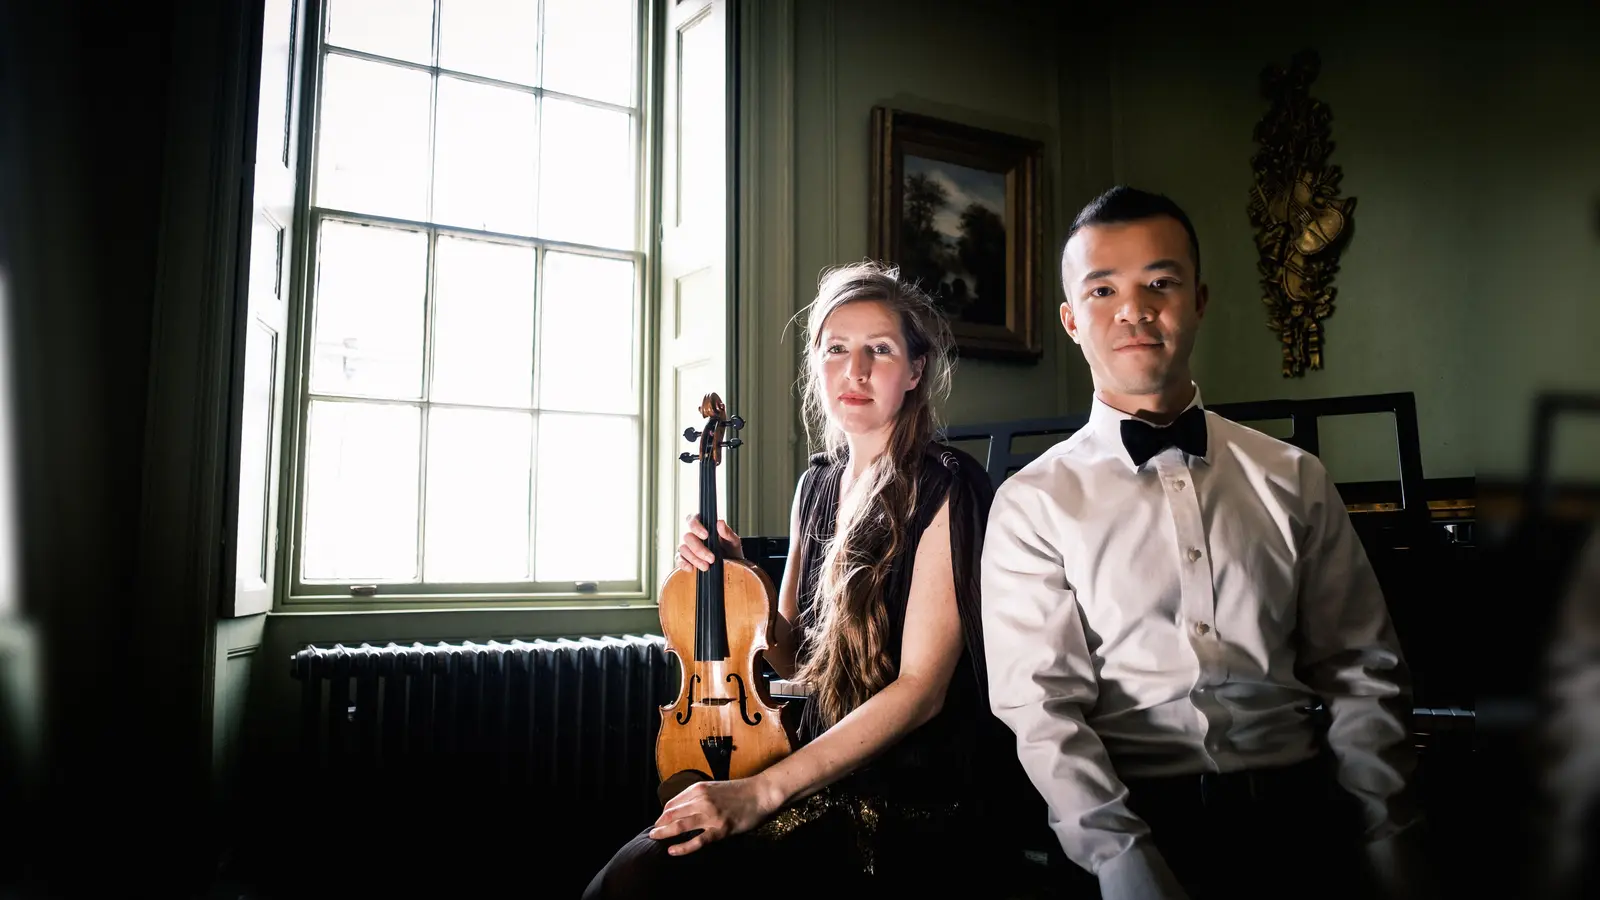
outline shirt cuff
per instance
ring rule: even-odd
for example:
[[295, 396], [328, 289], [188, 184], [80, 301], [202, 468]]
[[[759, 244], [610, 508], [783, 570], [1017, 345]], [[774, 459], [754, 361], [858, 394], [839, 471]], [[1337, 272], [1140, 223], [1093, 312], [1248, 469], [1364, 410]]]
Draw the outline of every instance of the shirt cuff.
[[1103, 862], [1097, 871], [1102, 900], [1189, 900], [1186, 894], [1156, 848], [1146, 841], [1137, 841], [1124, 852]]

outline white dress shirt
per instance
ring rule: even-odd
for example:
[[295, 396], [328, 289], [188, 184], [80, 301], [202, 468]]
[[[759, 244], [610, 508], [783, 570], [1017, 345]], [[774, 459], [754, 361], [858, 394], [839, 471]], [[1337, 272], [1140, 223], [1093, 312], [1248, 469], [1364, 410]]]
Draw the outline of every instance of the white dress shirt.
[[1020, 762], [1049, 806], [1051, 824], [1069, 858], [1100, 878], [1104, 896], [1179, 896], [1143, 822], [1129, 811], [1121, 778], [1232, 771], [1294, 764], [1316, 753], [1315, 729], [1307, 713], [1321, 700], [1332, 718], [1328, 741], [1336, 757], [1340, 783], [1361, 800], [1375, 862], [1391, 853], [1380, 846], [1414, 820], [1394, 802], [1411, 771], [1407, 675], [1380, 587], [1327, 470], [1314, 455], [1207, 411], [1207, 456], [1195, 458], [1171, 446], [1136, 469], [1120, 437], [1121, 413], [1096, 398], [1088, 424], [1004, 482], [993, 503], [982, 563], [983, 622], [993, 711], [1016, 733]]

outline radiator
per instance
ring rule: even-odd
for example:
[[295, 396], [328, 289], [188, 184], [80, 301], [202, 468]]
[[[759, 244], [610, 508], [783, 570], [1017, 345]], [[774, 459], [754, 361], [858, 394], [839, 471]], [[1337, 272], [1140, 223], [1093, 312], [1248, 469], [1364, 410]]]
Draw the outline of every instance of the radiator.
[[588, 826], [600, 821], [624, 834], [657, 815], [654, 751], [661, 706], [671, 702], [677, 681], [676, 661], [666, 653], [662, 636], [631, 636], [457, 644], [308, 647], [292, 655], [292, 675], [302, 684], [301, 735], [302, 787], [318, 785], [335, 795], [401, 803], [414, 798], [504, 801], [526, 809], [579, 810]]

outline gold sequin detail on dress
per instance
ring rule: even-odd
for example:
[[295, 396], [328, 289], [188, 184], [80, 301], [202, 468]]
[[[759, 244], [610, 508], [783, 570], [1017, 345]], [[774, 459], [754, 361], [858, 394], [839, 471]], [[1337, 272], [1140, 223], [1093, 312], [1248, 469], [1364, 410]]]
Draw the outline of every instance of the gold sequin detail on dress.
[[866, 875], [874, 874], [875, 861], [873, 847], [881, 822], [886, 818], [904, 821], [928, 821], [934, 818], [955, 814], [960, 804], [953, 803], [935, 808], [921, 808], [904, 805], [891, 805], [880, 798], [823, 791], [785, 809], [756, 828], [755, 835], [767, 839], [782, 839], [801, 826], [831, 815], [844, 815], [850, 819], [855, 836], [860, 868]]

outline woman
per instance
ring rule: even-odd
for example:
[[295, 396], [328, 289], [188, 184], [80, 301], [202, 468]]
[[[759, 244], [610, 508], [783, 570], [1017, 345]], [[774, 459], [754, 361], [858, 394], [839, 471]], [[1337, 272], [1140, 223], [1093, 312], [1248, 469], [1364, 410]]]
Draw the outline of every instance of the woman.
[[[668, 803], [657, 822], [618, 852], [590, 884], [586, 898], [677, 896], [716, 880], [783, 871], [783, 877], [759, 883], [766, 896], [834, 891], [853, 885], [934, 886], [952, 870], [967, 871], [987, 847], [976, 785], [979, 768], [994, 759], [1003, 768], [1016, 763], [986, 705], [977, 574], [992, 489], [983, 467], [969, 455], [934, 442], [933, 397], [949, 392], [951, 343], [949, 328], [924, 292], [900, 281], [897, 271], [865, 262], [826, 274], [808, 314], [803, 397], [808, 430], [825, 444], [800, 479], [791, 514], [791, 542], [768, 661], [784, 677], [809, 686], [796, 752], [751, 778], [693, 784]], [[712, 560], [705, 527], [693, 516], [678, 552], [679, 566], [706, 570]], [[725, 553], [735, 553], [740, 541], [724, 522], [717, 523]]]

